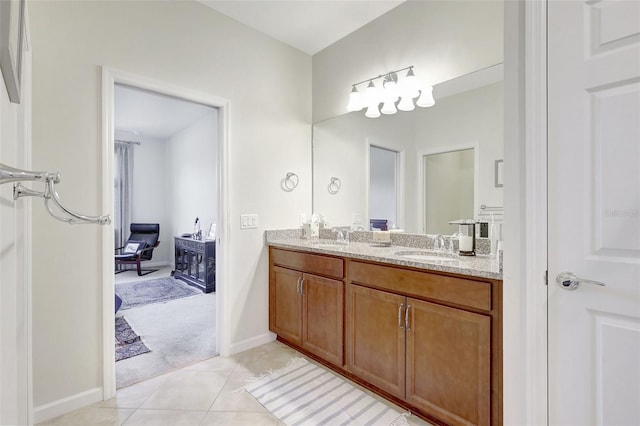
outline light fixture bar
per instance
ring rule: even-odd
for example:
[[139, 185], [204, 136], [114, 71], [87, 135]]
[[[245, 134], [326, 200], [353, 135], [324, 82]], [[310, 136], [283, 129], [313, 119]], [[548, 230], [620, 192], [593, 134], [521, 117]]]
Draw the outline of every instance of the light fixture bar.
[[415, 66], [412, 66], [414, 65], [410, 66], [393, 71], [388, 72], [384, 74], [381, 74], [375, 77], [369, 78], [359, 82], [352, 84], [352, 86], [356, 86], [374, 80], [389, 76], [390, 75], [395, 73], [396, 74], [402, 71], [411, 69]]
[[[398, 111], [411, 111], [418, 107], [432, 107], [435, 103], [432, 93], [433, 87], [425, 84], [416, 77], [412, 65], [366, 79], [353, 84], [346, 111], [352, 112], [361, 111], [366, 108], [365, 116], [369, 118], [378, 118], [381, 114], [390, 115], [394, 114]], [[357, 86], [368, 82], [367, 87], [362, 94], [358, 92]], [[407, 71], [405, 76], [400, 78], [399, 73]], [[377, 86], [373, 81], [382, 80]]]

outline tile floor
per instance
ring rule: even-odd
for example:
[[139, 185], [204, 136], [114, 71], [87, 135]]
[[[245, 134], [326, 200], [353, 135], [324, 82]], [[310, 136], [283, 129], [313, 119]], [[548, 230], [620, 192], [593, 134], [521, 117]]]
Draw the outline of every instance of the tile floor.
[[[290, 359], [302, 355], [279, 342], [272, 342], [230, 357], [215, 357], [172, 372], [119, 390], [114, 398], [78, 410], [39, 424], [42, 425], [86, 426], [101, 425], [122, 425], [127, 426], [142, 425], [165, 426], [182, 425], [186, 426], [243, 425], [251, 426], [266, 425], [282, 425], [279, 421], [246, 392], [238, 391], [248, 379], [285, 366]], [[408, 419], [409, 424], [415, 426], [428, 426], [429, 424], [411, 415]]]

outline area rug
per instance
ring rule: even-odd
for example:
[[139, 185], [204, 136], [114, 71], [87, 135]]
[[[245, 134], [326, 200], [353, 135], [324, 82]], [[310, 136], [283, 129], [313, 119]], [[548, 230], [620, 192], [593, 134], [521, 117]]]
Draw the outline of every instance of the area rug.
[[406, 414], [401, 413], [360, 390], [341, 377], [302, 358], [295, 358], [285, 368], [258, 379], [243, 388], [256, 398], [259, 402], [281, 421], [289, 426], [308, 425], [375, 425], [394, 426], [407, 425]]
[[150, 350], [144, 343], [140, 337], [132, 329], [127, 320], [123, 317], [115, 317], [115, 358], [116, 362], [142, 354], [150, 352]]
[[139, 306], [155, 303], [163, 303], [172, 300], [191, 296], [205, 294], [199, 290], [171, 277], [165, 277], [163, 278], [126, 283], [116, 284], [115, 291], [121, 298], [123, 302], [120, 309], [124, 310]]

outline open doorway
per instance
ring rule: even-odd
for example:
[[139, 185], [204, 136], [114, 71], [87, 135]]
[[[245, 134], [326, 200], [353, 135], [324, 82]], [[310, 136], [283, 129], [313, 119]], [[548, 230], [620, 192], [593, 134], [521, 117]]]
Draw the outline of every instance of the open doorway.
[[[104, 314], [105, 350], [105, 396], [113, 394], [116, 389], [216, 355], [220, 351], [218, 329], [221, 313], [218, 306], [221, 273], [216, 261], [220, 235], [224, 230], [221, 181], [226, 133], [226, 101], [167, 86], [166, 92], [162, 83], [105, 71], [105, 155], [111, 150], [112, 160], [105, 162], [105, 181], [111, 180], [111, 193], [105, 201], [114, 211], [114, 227], [104, 234], [105, 270], [104, 277], [105, 309]], [[118, 262], [113, 258], [113, 248], [127, 246], [133, 229], [131, 224], [157, 226], [159, 244], [154, 246], [150, 258], [141, 262], [140, 275], [137, 265]], [[118, 220], [119, 211], [123, 209], [118, 187], [124, 173], [132, 179], [128, 220]], [[123, 355], [113, 344], [115, 335], [119, 333], [142, 348], [139, 353], [116, 360], [114, 354]], [[190, 251], [180, 250], [181, 256], [177, 256], [176, 242], [180, 237], [206, 247], [207, 257], [199, 253], [197, 247]], [[127, 172], [114, 153], [121, 150], [130, 150], [130, 164]], [[124, 297], [115, 298], [116, 315], [108, 299], [122, 292]], [[187, 260], [189, 264], [187, 268], [176, 267]], [[115, 263], [122, 272], [114, 275]], [[193, 224], [198, 216], [197, 230]], [[124, 335], [118, 327], [125, 327]], [[125, 318], [127, 325], [118, 319]]]
[[400, 226], [400, 214], [399, 209], [401, 193], [400, 186], [400, 177], [401, 159], [400, 152], [372, 145], [369, 146], [369, 226], [371, 230], [387, 230]]

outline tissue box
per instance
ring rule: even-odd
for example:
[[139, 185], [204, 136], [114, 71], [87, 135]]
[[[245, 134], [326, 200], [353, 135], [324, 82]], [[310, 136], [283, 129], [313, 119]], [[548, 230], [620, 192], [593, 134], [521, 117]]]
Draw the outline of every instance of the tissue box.
[[373, 231], [372, 240], [375, 243], [390, 243], [391, 241], [391, 235], [389, 231]]

